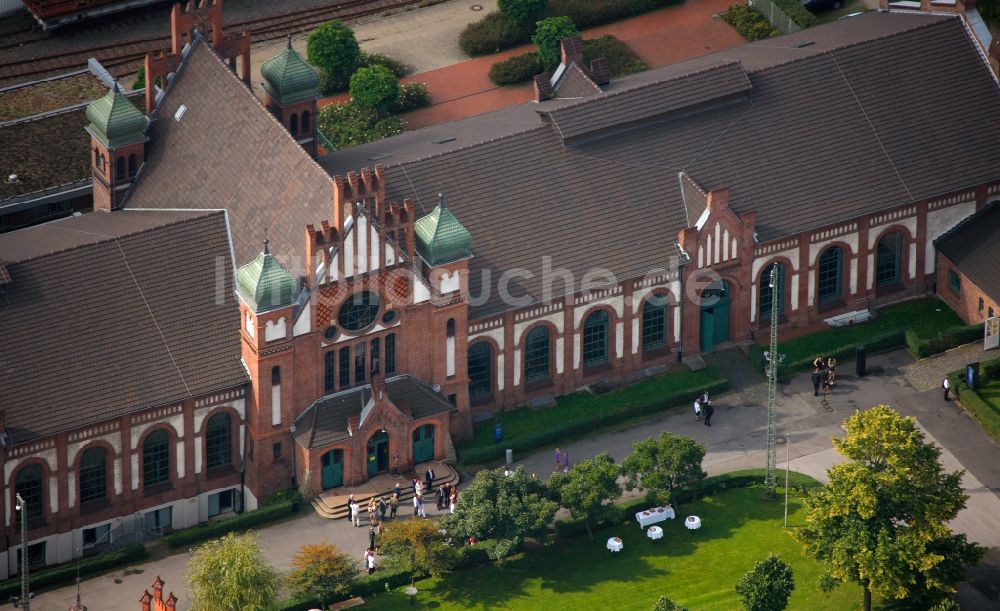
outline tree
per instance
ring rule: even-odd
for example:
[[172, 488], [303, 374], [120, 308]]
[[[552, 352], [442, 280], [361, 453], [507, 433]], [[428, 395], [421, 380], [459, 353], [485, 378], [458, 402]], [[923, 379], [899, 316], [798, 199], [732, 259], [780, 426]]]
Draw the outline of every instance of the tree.
[[448, 544], [436, 523], [426, 519], [416, 518], [411, 520], [401, 521], [394, 521], [387, 525], [379, 540], [380, 548], [386, 559], [387, 565], [411, 573], [411, 584], [417, 572], [436, 577], [448, 571], [452, 566], [455, 548]]
[[617, 481], [622, 471], [612, 457], [605, 451], [590, 459], [581, 460], [567, 473], [554, 473], [549, 479], [550, 497], [568, 510], [575, 519], [584, 520], [588, 535], [593, 540], [591, 526], [614, 511], [614, 506], [607, 503], [619, 498], [622, 493], [622, 487]]
[[742, 600], [743, 605], [747, 611], [781, 611], [787, 607], [788, 601], [795, 586], [791, 567], [777, 555], [772, 554], [766, 559], [757, 563], [753, 569], [744, 574], [736, 586], [736, 590]]
[[551, 69], [559, 64], [561, 56], [560, 42], [564, 39], [579, 36], [580, 34], [572, 20], [565, 16], [545, 18], [538, 22], [532, 41], [538, 46], [539, 54], [546, 69]]
[[632, 453], [623, 461], [622, 470], [626, 478], [626, 488], [630, 490], [637, 488], [646, 491], [651, 500], [658, 503], [669, 503], [677, 510], [676, 493], [680, 488], [698, 483], [708, 475], [700, 467], [705, 454], [705, 446], [692, 439], [664, 431], [658, 438], [650, 438], [634, 444]]
[[309, 36], [307, 43], [307, 59], [324, 73], [324, 90], [333, 91], [344, 91], [347, 87], [351, 76], [357, 68], [360, 56], [360, 48], [353, 31], [339, 20], [332, 20], [316, 28]]
[[321, 608], [326, 608], [326, 602], [334, 597], [345, 597], [349, 594], [351, 586], [358, 574], [358, 563], [325, 540], [320, 543], [303, 545], [292, 559], [293, 570], [287, 575], [286, 582], [289, 588], [297, 597], [311, 601], [319, 601]]
[[[132, 84], [131, 90], [139, 90], [145, 88], [145, 66], [141, 65], [136, 75], [136, 79]], [[159, 76], [155, 79], [154, 83], [156, 87], [162, 87], [162, 80]]]
[[680, 606], [667, 596], [661, 596], [653, 606], [652, 611], [687, 611], [685, 607]]
[[527, 475], [523, 467], [519, 467], [508, 476], [502, 469], [480, 471], [467, 489], [460, 494], [455, 512], [444, 517], [440, 523], [452, 535], [464, 540], [473, 536], [481, 540], [490, 539], [500, 541], [499, 545], [491, 548], [491, 557], [498, 559], [510, 551], [528, 535], [543, 534], [554, 516], [558, 505], [546, 497], [546, 485], [536, 478]]
[[230, 533], [218, 539], [209, 541], [194, 549], [188, 564], [186, 576], [194, 597], [193, 608], [197, 611], [230, 611], [235, 608], [244, 611], [261, 611], [272, 608], [276, 600], [280, 580], [277, 571], [268, 564], [258, 544], [256, 535], [251, 532], [242, 534]]
[[984, 550], [961, 535], [953, 535], [947, 525], [965, 505], [967, 498], [959, 485], [963, 472], [945, 473], [939, 461], [941, 450], [934, 443], [926, 443], [913, 418], [903, 417], [884, 404], [864, 411], [858, 411], [845, 421], [846, 436], [833, 440], [835, 449], [850, 460], [828, 469], [828, 483], [807, 497], [807, 525], [796, 533], [809, 555], [828, 564], [828, 584], [851, 581], [862, 585], [865, 611], [871, 611], [872, 595], [889, 599], [905, 599], [921, 608], [928, 608], [941, 601], [965, 576], [964, 565], [977, 563]]
[[350, 93], [355, 103], [365, 108], [371, 109], [380, 114], [386, 113], [399, 97], [399, 85], [396, 77], [388, 68], [379, 65], [358, 69], [350, 79]]
[[544, 13], [548, 4], [548, 0], [498, 0], [498, 8], [500, 13], [506, 17], [520, 24], [532, 24], [538, 21]]

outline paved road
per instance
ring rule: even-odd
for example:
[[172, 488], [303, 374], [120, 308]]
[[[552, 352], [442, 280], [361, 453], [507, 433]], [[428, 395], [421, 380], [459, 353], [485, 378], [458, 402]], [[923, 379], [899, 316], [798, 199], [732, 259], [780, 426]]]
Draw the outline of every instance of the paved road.
[[[829, 441], [842, 433], [840, 423], [856, 409], [886, 402], [904, 414], [915, 416], [928, 437], [945, 447], [942, 460], [948, 470], [967, 469], [963, 484], [971, 500], [952, 525], [954, 529], [993, 549], [982, 567], [976, 569], [972, 583], [964, 585], [960, 593], [963, 608], [978, 609], [1000, 608], [1000, 578], [1000, 449], [967, 414], [942, 400], [939, 390], [918, 391], [909, 384], [907, 374], [915, 369], [948, 371], [967, 354], [947, 354], [915, 364], [904, 350], [870, 358], [871, 374], [862, 380], [851, 375], [852, 364], [842, 363], [832, 412], [826, 412], [812, 393], [807, 375], [798, 376], [780, 388], [778, 411], [779, 434], [789, 439], [791, 444], [779, 446], [779, 464], [783, 464], [787, 453], [791, 468], [824, 480], [826, 470], [840, 459]], [[633, 442], [666, 430], [693, 437], [706, 445], [705, 469], [711, 474], [765, 465], [765, 408], [744, 405], [745, 387], [761, 383], [755, 376], [745, 376], [734, 391], [714, 399], [717, 408], [712, 427], [705, 427], [687, 410], [623, 430], [606, 433], [563, 446], [573, 461], [607, 450], [620, 462], [630, 451]], [[190, 594], [182, 580], [189, 554], [181, 553], [132, 570], [88, 580], [83, 583], [84, 602], [91, 601], [91, 609], [133, 611], [136, 599], [158, 573], [181, 600], [178, 609], [189, 609]], [[367, 528], [351, 528], [345, 520], [333, 522], [311, 515], [259, 531], [262, 546], [276, 568], [287, 571], [291, 557], [303, 543], [326, 539], [359, 557], [366, 544]], [[37, 610], [64, 610], [74, 603], [75, 589], [70, 587], [39, 595], [32, 606]], [[553, 468], [551, 447], [516, 461], [544, 478]], [[731, 360], [730, 354], [716, 362]]]

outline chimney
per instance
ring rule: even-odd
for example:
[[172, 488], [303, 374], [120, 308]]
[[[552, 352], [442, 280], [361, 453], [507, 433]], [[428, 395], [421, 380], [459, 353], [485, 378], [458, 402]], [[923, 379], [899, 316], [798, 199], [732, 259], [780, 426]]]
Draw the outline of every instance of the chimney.
[[713, 213], [728, 209], [729, 187], [724, 187], [709, 192], [707, 198], [707, 206]]
[[610, 68], [607, 59], [603, 57], [594, 59], [591, 63], [590, 71], [593, 81], [600, 86], [606, 85], [610, 80]]
[[533, 79], [534, 80], [535, 100], [538, 101], [542, 101], [549, 98], [551, 94], [551, 86], [550, 79], [547, 73], [540, 73], [542, 74], [535, 75]]
[[582, 40], [578, 37], [564, 38], [560, 43], [561, 49], [561, 63], [565, 66], [569, 66], [572, 62], [583, 68], [583, 49]]

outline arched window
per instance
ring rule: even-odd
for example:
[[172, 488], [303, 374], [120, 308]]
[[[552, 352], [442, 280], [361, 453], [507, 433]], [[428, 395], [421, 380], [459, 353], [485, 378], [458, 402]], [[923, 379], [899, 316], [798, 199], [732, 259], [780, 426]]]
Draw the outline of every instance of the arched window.
[[332, 349], [324, 354], [324, 388], [326, 392], [332, 392], [335, 388], [336, 375], [335, 362], [335, 352]]
[[119, 180], [125, 178], [126, 174], [126, 161], [124, 157], [118, 157], [115, 164], [116, 166], [116, 176]]
[[491, 346], [485, 342], [478, 342], [468, 349], [468, 369], [470, 398], [485, 398], [492, 395], [492, 364], [493, 358]]
[[92, 447], [83, 452], [79, 470], [80, 492], [80, 503], [85, 503], [106, 498], [107, 494], [107, 467], [106, 450], [101, 447]]
[[31, 464], [21, 469], [18, 473], [15, 482], [15, 492], [21, 496], [27, 507], [27, 518], [31, 519], [43, 517], [43, 474], [41, 466], [37, 464]]
[[841, 297], [842, 289], [842, 251], [840, 247], [835, 246], [828, 249], [820, 256], [818, 268], [818, 301], [822, 302], [834, 300]]
[[[773, 299], [777, 299], [778, 313], [779, 318], [784, 312], [785, 267], [779, 263], [773, 263], [767, 266], [761, 274], [759, 281], [759, 312], [761, 320], [770, 320], [772, 309]], [[772, 269], [777, 269], [777, 283], [775, 287], [771, 287], [771, 277]]]
[[609, 318], [607, 312], [599, 310], [586, 317], [583, 328], [583, 364], [589, 366], [602, 364], [608, 362], [608, 332]]
[[311, 129], [310, 124], [310, 115], [309, 111], [303, 111], [301, 115], [301, 130], [304, 135], [308, 135]]
[[231, 415], [224, 413], [219, 413], [208, 420], [206, 436], [207, 469], [232, 464], [232, 432]]
[[293, 136], [297, 136], [299, 132], [299, 128], [298, 115], [293, 113], [290, 118], [290, 122], [289, 127], [290, 132]]
[[272, 386], [280, 385], [281, 381], [281, 371], [280, 366], [273, 366], [271, 373], [271, 382]]
[[131, 154], [128, 158], [128, 174], [130, 177], [134, 177], [137, 171], [137, 158], [135, 154]]
[[876, 283], [879, 287], [899, 283], [901, 279], [901, 261], [903, 241], [900, 232], [892, 232], [883, 236], [878, 242], [876, 250], [876, 261], [875, 265]]
[[452, 318], [447, 321], [446, 329], [447, 337], [454, 337], [455, 333], [456, 323], [455, 325], [455, 320], [456, 319]]
[[347, 331], [359, 331], [371, 325], [377, 320], [380, 307], [380, 301], [377, 295], [370, 291], [361, 291], [351, 296], [341, 305], [338, 316], [340, 326]]
[[169, 481], [170, 460], [169, 437], [165, 429], [159, 429], [148, 435], [143, 444], [143, 486], [150, 486]]
[[530, 382], [548, 378], [550, 374], [549, 364], [550, 358], [550, 333], [548, 328], [544, 326], [537, 326], [528, 333], [525, 343], [525, 381]]
[[664, 347], [666, 343], [666, 312], [667, 300], [664, 296], [653, 295], [643, 304], [642, 325], [642, 349], [646, 351]]

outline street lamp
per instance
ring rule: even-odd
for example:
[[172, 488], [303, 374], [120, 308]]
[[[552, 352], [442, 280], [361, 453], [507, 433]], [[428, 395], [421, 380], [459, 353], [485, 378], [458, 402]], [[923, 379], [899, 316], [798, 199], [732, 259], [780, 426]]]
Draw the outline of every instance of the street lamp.
[[21, 597], [19, 601], [20, 608], [25, 609], [30, 609], [29, 579], [28, 558], [27, 531], [27, 505], [19, 493], [17, 493], [15, 509], [20, 512], [21, 540]]
[[81, 598], [80, 583], [81, 585], [80, 572], [80, 564], [82, 556], [82, 548], [76, 548], [77, 556], [77, 575], [75, 580], [77, 588], [76, 597], [76, 602], [74, 606], [69, 608], [69, 611], [88, 611], [86, 606], [82, 605]]

